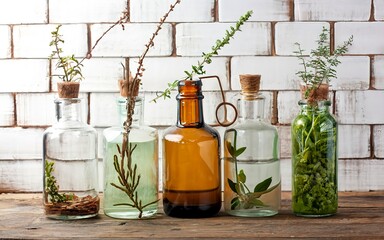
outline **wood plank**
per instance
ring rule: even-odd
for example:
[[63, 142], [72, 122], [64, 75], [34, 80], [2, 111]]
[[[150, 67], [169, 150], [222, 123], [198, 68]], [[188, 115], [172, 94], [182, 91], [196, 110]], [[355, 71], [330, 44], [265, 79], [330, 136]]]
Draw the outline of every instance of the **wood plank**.
[[284, 192], [281, 211], [277, 216], [266, 218], [244, 218], [229, 216], [222, 212], [216, 217], [201, 219], [180, 219], [168, 217], [160, 210], [156, 218], [144, 220], [120, 220], [110, 218], [101, 213], [98, 217], [92, 219], [72, 221], [60, 221], [47, 219], [43, 214], [41, 194], [0, 194], [0, 238], [90, 238], [95, 239], [112, 238], [157, 238], [161, 239], [180, 238], [226, 238], [230, 239], [249, 238], [286, 238], [290, 237], [297, 238], [342, 238], [355, 239], [364, 237], [370, 239], [384, 239], [384, 192], [365, 192], [361, 193], [351, 192], [340, 193], [339, 213], [332, 217], [311, 219], [293, 216], [290, 209], [290, 193]]

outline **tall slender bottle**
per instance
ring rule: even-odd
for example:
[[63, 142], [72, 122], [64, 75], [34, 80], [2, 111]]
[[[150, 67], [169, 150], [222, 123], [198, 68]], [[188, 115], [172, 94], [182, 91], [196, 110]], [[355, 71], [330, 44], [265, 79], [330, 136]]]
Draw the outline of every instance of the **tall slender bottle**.
[[82, 122], [81, 107], [81, 103], [82, 99], [76, 98], [60, 98], [55, 100], [57, 122], [51, 127], [45, 130], [43, 137], [43, 184], [43, 200], [46, 216], [49, 218], [67, 220], [73, 220], [93, 217], [97, 215], [99, 210], [98, 184], [97, 163], [97, 133], [94, 128]]
[[279, 151], [278, 134], [276, 128], [264, 120], [264, 96], [259, 93], [260, 75], [240, 75], [240, 80], [242, 88], [241, 97], [238, 101], [239, 119], [233, 127], [226, 130], [224, 138], [225, 145], [224, 149], [224, 203], [225, 211], [232, 215], [246, 217], [256, 217], [271, 216], [277, 214], [280, 206], [281, 197], [280, 170]]
[[178, 87], [179, 93], [177, 97], [178, 104], [177, 119], [176, 125], [169, 128], [164, 132], [163, 139], [163, 202], [164, 211], [168, 216], [186, 218], [191, 218], [208, 217], [216, 215], [219, 211], [221, 207], [220, 145], [220, 137], [217, 131], [204, 123], [203, 110], [203, 96], [201, 90], [202, 83], [200, 79], [198, 80], [188, 80], [180, 81]]
[[[154, 217], [158, 210], [158, 133], [156, 129], [148, 126], [143, 125], [142, 120], [144, 102], [142, 97], [138, 96], [136, 98], [132, 125], [129, 137], [129, 142], [134, 149], [132, 153], [132, 161], [128, 161], [127, 155], [123, 163], [119, 151], [122, 147], [124, 129], [123, 124], [126, 119], [127, 114], [126, 103], [126, 97], [121, 97], [117, 100], [118, 110], [120, 118], [120, 126], [105, 129], [103, 133], [104, 141], [104, 212], [107, 216], [120, 219], [133, 219]], [[120, 182], [121, 176], [117, 171], [126, 172], [126, 178], [129, 186], [128, 192], [124, 183]], [[141, 209], [136, 204], [143, 206]], [[129, 175], [127, 171], [133, 174]], [[136, 188], [133, 186], [137, 184]]]

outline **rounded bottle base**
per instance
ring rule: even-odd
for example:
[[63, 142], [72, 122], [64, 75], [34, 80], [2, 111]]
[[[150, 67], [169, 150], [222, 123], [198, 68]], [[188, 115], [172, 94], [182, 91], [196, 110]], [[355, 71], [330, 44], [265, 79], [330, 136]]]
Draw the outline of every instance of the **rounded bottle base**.
[[112, 218], [121, 219], [138, 219], [153, 218], [155, 217], [157, 213], [157, 209], [153, 209], [155, 210], [149, 210], [143, 211], [141, 218], [139, 218], [139, 214], [141, 214], [137, 211], [124, 211], [118, 210], [112, 211], [114, 210], [104, 211], [104, 213], [105, 215]]
[[78, 220], [92, 218], [97, 216], [99, 214], [97, 213], [93, 213], [95, 214], [81, 215], [46, 215], [47, 218], [57, 220]]
[[270, 217], [278, 214], [278, 210], [268, 209], [262, 209], [264, 210], [257, 209], [251, 210], [253, 209], [241, 209], [239, 210], [230, 210], [225, 212], [229, 214], [229, 215], [241, 217], [251, 217], [249, 218], [256, 217]]
[[328, 217], [332, 216], [336, 214], [336, 211], [335, 213], [319, 214], [308, 214], [298, 213], [294, 212], [295, 215], [299, 217], [313, 218], [317, 218]]

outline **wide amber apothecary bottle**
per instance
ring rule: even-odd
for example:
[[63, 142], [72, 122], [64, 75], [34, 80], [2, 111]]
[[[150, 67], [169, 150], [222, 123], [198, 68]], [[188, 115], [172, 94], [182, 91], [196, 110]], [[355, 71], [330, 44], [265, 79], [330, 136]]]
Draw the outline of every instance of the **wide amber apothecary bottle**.
[[[127, 117], [127, 98], [119, 97], [117, 102], [120, 125], [118, 126], [105, 129], [103, 133], [104, 147], [104, 157], [103, 161], [104, 169], [104, 196], [103, 207], [105, 215], [115, 218], [122, 219], [137, 219], [154, 217], [158, 210], [158, 133], [156, 129], [143, 124], [143, 116], [144, 98], [140, 96], [135, 96], [135, 105], [132, 123], [129, 135], [129, 144], [133, 150], [131, 160], [129, 162], [126, 154], [123, 163], [121, 156], [124, 130], [123, 125]], [[128, 184], [128, 190], [124, 181], [120, 180], [124, 174]], [[119, 176], [119, 172], [125, 173]]]
[[219, 211], [221, 207], [221, 189], [220, 158], [220, 140], [219, 133], [213, 128], [204, 123], [203, 110], [203, 96], [201, 90], [202, 83], [201, 80], [184, 80], [179, 82], [178, 87], [179, 93], [177, 96], [178, 106], [176, 126], [173, 126], [165, 130], [162, 141], [163, 143], [163, 205], [164, 211], [168, 216], [185, 218], [204, 217], [208, 217], [216, 215]]
[[237, 122], [225, 131], [224, 140], [224, 207], [226, 212], [231, 215], [245, 217], [262, 217], [275, 215], [279, 212], [281, 197], [281, 185], [279, 151], [279, 141], [277, 129], [264, 119], [264, 107], [265, 97], [259, 91], [260, 79], [260, 75], [240, 75], [240, 80], [242, 88], [241, 95], [237, 102], [237, 108], [239, 112], [239, 116]]
[[94, 217], [98, 214], [99, 208], [98, 185], [97, 132], [90, 126], [82, 121], [82, 99], [76, 98], [60, 98], [55, 100], [57, 123], [45, 131], [43, 137], [43, 202], [46, 216], [53, 219], [72, 220]]

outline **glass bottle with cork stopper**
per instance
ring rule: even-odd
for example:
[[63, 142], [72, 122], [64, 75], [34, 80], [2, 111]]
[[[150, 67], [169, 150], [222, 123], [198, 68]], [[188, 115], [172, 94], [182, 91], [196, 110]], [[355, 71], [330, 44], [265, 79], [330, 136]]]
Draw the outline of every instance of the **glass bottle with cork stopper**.
[[164, 211], [168, 216], [186, 218], [193, 218], [208, 217], [216, 215], [219, 211], [221, 207], [220, 142], [220, 137], [218, 132], [204, 122], [203, 111], [203, 96], [201, 90], [202, 83], [200, 79], [197, 80], [187, 80], [179, 81], [178, 86], [179, 93], [176, 98], [178, 102], [177, 121], [176, 125], [165, 130], [163, 137], [163, 205]]
[[[133, 96], [128, 90], [128, 86], [132, 85], [131, 76], [129, 80], [119, 80], [120, 96], [117, 100], [118, 111], [120, 122], [119, 126], [108, 128], [103, 131], [104, 149], [104, 203], [103, 207], [105, 215], [115, 218], [122, 219], [137, 219], [154, 217], [158, 210], [158, 133], [156, 129], [148, 126], [143, 125], [143, 113], [144, 101], [143, 97], [138, 96], [138, 87], [132, 92]], [[122, 146], [124, 135], [126, 131], [123, 126], [127, 120], [127, 100], [129, 105], [131, 96], [135, 100], [132, 118], [132, 123], [128, 137], [129, 141], [127, 148], [127, 152], [123, 152]], [[131, 154], [127, 153], [131, 150]]]
[[224, 207], [226, 212], [231, 215], [246, 217], [257, 217], [272, 216], [277, 214], [280, 207], [281, 195], [280, 161], [279, 158], [279, 142], [277, 129], [264, 119], [264, 105], [265, 97], [259, 92], [261, 75], [248, 75], [240, 75], [241, 91], [241, 96], [237, 102], [237, 106], [239, 113], [239, 117], [236, 123], [225, 131], [224, 140]]

